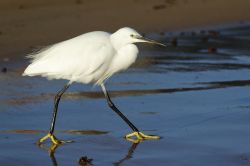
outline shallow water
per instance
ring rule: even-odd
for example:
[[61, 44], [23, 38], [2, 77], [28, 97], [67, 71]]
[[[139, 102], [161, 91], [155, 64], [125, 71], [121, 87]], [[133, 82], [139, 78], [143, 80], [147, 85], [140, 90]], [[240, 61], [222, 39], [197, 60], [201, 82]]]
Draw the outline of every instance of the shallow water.
[[160, 135], [162, 139], [135, 143], [124, 140], [123, 136], [132, 131], [108, 107], [99, 88], [86, 85], [74, 84], [64, 96], [60, 105], [56, 128], [56, 135], [60, 138], [76, 142], [57, 147], [54, 154], [50, 156], [47, 152], [50, 146], [48, 142], [42, 147], [38, 147], [35, 142], [46, 133], [49, 126], [53, 105], [53, 95], [64, 85], [65, 81], [48, 81], [43, 78], [20, 77], [22, 71], [28, 62], [18, 61], [1, 62], [1, 67], [7, 67], [7, 72], [0, 73], [0, 127], [0, 162], [6, 165], [78, 165], [81, 158], [81, 164], [106, 165], [218, 165], [250, 165], [250, 107], [249, 100], [250, 81], [249, 77], [250, 67], [250, 27], [246, 25], [237, 27], [221, 28], [211, 31], [198, 31], [178, 32], [170, 34], [147, 34], [147, 36], [160, 39], [164, 42], [169, 42], [170, 46], [166, 48], [143, 46], [138, 62], [128, 71], [115, 76], [108, 81], [107, 86], [115, 103], [120, 109], [137, 127], [146, 133]]

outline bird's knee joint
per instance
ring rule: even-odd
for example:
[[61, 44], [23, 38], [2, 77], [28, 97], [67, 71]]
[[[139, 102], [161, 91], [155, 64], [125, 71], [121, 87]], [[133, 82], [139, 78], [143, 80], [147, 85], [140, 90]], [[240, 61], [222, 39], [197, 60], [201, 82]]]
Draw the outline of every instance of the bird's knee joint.
[[54, 98], [55, 101], [59, 100], [61, 96], [60, 94], [56, 94]]
[[114, 104], [110, 101], [108, 101], [108, 106], [110, 107], [114, 107]]

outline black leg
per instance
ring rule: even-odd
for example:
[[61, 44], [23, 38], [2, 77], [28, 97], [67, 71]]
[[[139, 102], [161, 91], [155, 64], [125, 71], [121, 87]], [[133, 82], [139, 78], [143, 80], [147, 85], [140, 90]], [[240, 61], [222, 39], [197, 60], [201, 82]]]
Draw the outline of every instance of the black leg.
[[69, 88], [70, 84], [68, 84], [64, 86], [63, 89], [60, 90], [56, 95], [54, 99], [54, 107], [52, 121], [51, 120], [50, 134], [53, 134], [56, 120], [57, 113], [58, 107], [61, 97], [65, 91]]
[[138, 132], [140, 131], [126, 118], [127, 117], [123, 115], [114, 104], [111, 100], [110, 96], [109, 96], [108, 92], [105, 87], [104, 84], [101, 84], [102, 89], [105, 96], [107, 100], [109, 107], [123, 119], [130, 127], [133, 131]]

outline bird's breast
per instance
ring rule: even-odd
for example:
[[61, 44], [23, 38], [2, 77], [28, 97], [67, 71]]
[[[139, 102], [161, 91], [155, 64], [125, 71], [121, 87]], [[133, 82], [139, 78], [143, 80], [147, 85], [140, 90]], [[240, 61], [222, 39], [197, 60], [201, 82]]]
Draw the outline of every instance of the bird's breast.
[[128, 44], [117, 50], [117, 52], [115, 56], [114, 56], [109, 68], [108, 72], [113, 74], [120, 71], [125, 70], [131, 66], [136, 60], [138, 53], [139, 52], [137, 46], [133, 44]]

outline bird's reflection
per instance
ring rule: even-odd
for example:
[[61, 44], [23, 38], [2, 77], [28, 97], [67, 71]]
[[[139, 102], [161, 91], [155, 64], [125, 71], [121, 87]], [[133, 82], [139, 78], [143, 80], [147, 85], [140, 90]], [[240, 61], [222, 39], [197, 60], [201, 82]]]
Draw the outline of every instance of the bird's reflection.
[[78, 164], [82, 166], [92, 166], [92, 161], [93, 159], [86, 157], [88, 156], [84, 156], [80, 158]]
[[126, 155], [126, 156], [119, 160], [115, 162], [114, 161], [114, 166], [120, 166], [123, 162], [132, 158], [134, 152], [138, 146], [140, 142], [143, 142], [141, 141], [137, 141], [139, 142], [134, 142], [130, 147], [128, 150], [127, 154]]
[[[51, 144], [50, 147], [49, 147], [44, 144], [38, 144], [39, 148], [40, 148], [47, 151], [51, 160], [53, 166], [58, 166], [57, 160], [55, 155], [56, 151], [56, 149], [60, 146], [65, 144]], [[93, 159], [86, 157], [88, 156], [84, 156], [80, 158], [78, 162], [79, 165], [82, 166], [92, 166], [92, 161]]]
[[[58, 147], [63, 145], [65, 144], [51, 144], [50, 146], [46, 146], [46, 144], [38, 144], [39, 148], [40, 148], [47, 151], [51, 160], [53, 166], [58, 166], [57, 160], [55, 154]], [[138, 146], [144, 140], [138, 140], [136, 141], [131, 141], [133, 142], [131, 146], [130, 146], [126, 155], [121, 159], [113, 163], [114, 166], [119, 166], [124, 162], [132, 158], [135, 151]], [[92, 163], [93, 159], [86, 156], [82, 156], [78, 161], [78, 164], [81, 166], [90, 166], [94, 165]]]
[[58, 166], [57, 161], [55, 155], [56, 149], [63, 144], [51, 144], [50, 147], [49, 147], [44, 144], [38, 144], [38, 146], [42, 149], [47, 151], [49, 155], [49, 156], [51, 159], [53, 166]]

